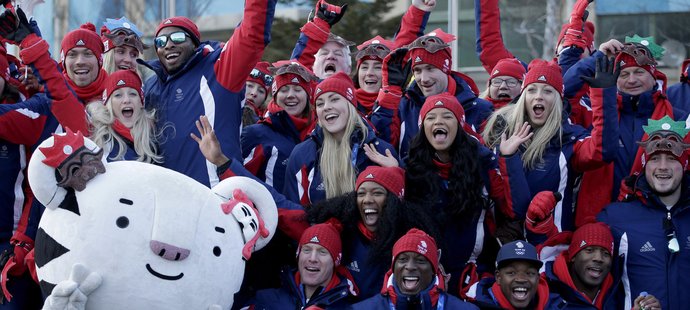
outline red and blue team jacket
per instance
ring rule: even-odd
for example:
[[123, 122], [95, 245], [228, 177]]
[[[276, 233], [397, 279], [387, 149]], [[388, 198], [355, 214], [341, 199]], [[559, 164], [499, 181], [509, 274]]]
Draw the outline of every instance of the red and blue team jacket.
[[273, 187], [277, 190], [282, 192], [288, 160], [290, 155], [297, 144], [301, 143], [300, 133], [296, 128], [290, 117], [283, 109], [276, 113], [269, 113], [267, 117], [258, 123], [244, 128], [241, 135], [242, 155], [244, 159], [245, 168], [268, 185]]
[[[554, 223], [559, 231], [574, 231], [574, 201], [573, 190], [580, 173], [601, 167], [612, 160], [615, 156], [618, 135], [616, 119], [616, 106], [611, 103], [616, 101], [616, 89], [613, 87], [605, 89], [592, 89], [592, 95], [594, 107], [594, 128], [591, 133], [580, 126], [571, 124], [566, 120], [562, 121], [562, 135], [553, 137], [545, 150], [541, 161], [534, 168], [530, 169], [523, 167], [520, 151], [513, 155], [500, 157], [501, 173], [512, 189], [519, 184], [525, 184], [529, 187], [526, 192], [516, 191], [510, 191], [514, 199], [525, 199], [514, 196], [529, 195], [528, 202], [538, 193], [542, 191], [548, 191], [559, 192], [563, 198], [556, 206], [554, 210]], [[522, 204], [514, 204], [514, 212], [517, 218], [524, 219], [526, 215], [528, 205]]]
[[[388, 96], [381, 97], [371, 116], [371, 121], [375, 127], [381, 139], [395, 145], [399, 151], [400, 158], [404, 158], [408, 155], [410, 141], [419, 132], [420, 114], [425, 98], [414, 80], [404, 93], [402, 97]], [[453, 85], [449, 85], [449, 90], [454, 89], [453, 93], [464, 108], [467, 123], [471, 125], [475, 131], [479, 131], [481, 126], [493, 111], [493, 105], [486, 100], [478, 98], [476, 92], [476, 86], [470, 77], [458, 72], [451, 72]]]
[[[326, 194], [320, 171], [320, 156], [323, 139], [323, 133], [321, 127], [317, 126], [310, 136], [303, 142], [295, 146], [289, 158], [285, 175], [285, 180], [283, 194], [290, 200], [305, 206], [309, 204], [313, 204], [326, 198]], [[385, 154], [386, 149], [390, 150], [397, 159], [397, 153], [391, 145], [377, 137], [371, 128], [367, 128], [368, 132], [366, 140], [362, 142], [362, 132], [358, 129], [349, 137], [352, 149], [351, 162], [355, 170], [355, 175], [362, 171], [367, 167], [374, 164], [365, 154], [363, 147], [364, 144], [373, 144], [381, 154]]]
[[241, 160], [240, 138], [243, 94], [246, 78], [260, 59], [266, 46], [269, 42], [276, 0], [263, 1], [257, 0], [247, 0], [245, 4], [243, 20], [234, 31], [232, 36], [224, 46], [214, 41], [202, 42], [188, 61], [178, 72], [169, 75], [158, 59], [143, 63], [157, 74], [145, 82], [144, 90], [146, 106], [157, 110], [158, 119], [157, 124], [161, 134], [160, 149], [164, 158], [163, 166], [184, 174], [207, 186], [213, 186], [219, 182], [215, 166], [207, 161], [190, 135], [197, 132], [195, 122], [202, 115], [206, 115], [215, 131], [223, 151], [227, 156]]
[[685, 111], [690, 112], [690, 81], [688, 78], [690, 71], [690, 59], [688, 59], [683, 62], [681, 77], [681, 82], [673, 85], [667, 88], [666, 93], [668, 99], [674, 107], [677, 107]]
[[[664, 309], [675, 310], [685, 309], [690, 302], [690, 294], [687, 294], [687, 289], [690, 285], [690, 280], [687, 276], [690, 272], [690, 196], [687, 190], [690, 177], [685, 175], [681, 184], [681, 195], [678, 202], [669, 210], [652, 191], [643, 174], [638, 177], [634, 185], [634, 198], [627, 202], [617, 202], [610, 204], [597, 216], [597, 220], [609, 225], [613, 234], [615, 249], [625, 257], [622, 279], [625, 290], [625, 301], [623, 309], [630, 309], [635, 298], [644, 291], [656, 297]], [[667, 235], [675, 234], [680, 250], [672, 254], [668, 247], [669, 239]]]

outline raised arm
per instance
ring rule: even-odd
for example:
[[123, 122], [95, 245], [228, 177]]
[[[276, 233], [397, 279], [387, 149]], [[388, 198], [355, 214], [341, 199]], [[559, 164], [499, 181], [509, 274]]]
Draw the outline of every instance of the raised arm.
[[506, 58], [516, 58], [505, 46], [502, 38], [501, 29], [500, 12], [498, 0], [475, 0], [475, 13], [476, 47], [476, 52], [485, 70], [490, 73], [493, 68], [499, 60]]
[[417, 38], [423, 35], [431, 12], [436, 7], [436, 0], [413, 0], [411, 5], [403, 16], [398, 30], [395, 34], [393, 40], [395, 48], [401, 47], [412, 42]]
[[262, 56], [265, 48], [271, 40], [271, 28], [273, 21], [275, 8], [277, 0], [246, 0], [245, 3], [243, 18], [224, 47], [219, 59], [214, 65], [214, 69], [219, 83], [232, 92], [239, 92], [245, 85], [246, 78]]

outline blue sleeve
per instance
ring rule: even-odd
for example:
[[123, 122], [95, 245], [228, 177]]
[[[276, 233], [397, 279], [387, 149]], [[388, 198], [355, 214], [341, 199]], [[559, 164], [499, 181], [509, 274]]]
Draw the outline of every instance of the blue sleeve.
[[584, 52], [584, 50], [578, 47], [574, 46], [564, 48], [559, 55], [558, 59], [558, 63], [561, 68], [563, 74], [565, 74], [573, 65], [579, 61], [581, 57]]
[[298, 150], [302, 149], [298, 144], [289, 157], [285, 173], [285, 179], [283, 183], [283, 187], [282, 192], [286, 198], [295, 203], [300, 203], [300, 196], [298, 192], [298, 188], [300, 185], [296, 178], [299, 171], [301, 162], [299, 159], [300, 155]]
[[51, 115], [51, 105], [52, 101], [48, 99], [46, 95], [42, 93], [38, 93], [24, 101], [19, 103], [9, 104], [0, 104], [0, 116], [14, 110], [25, 109], [40, 115]]
[[596, 60], [606, 56], [601, 51], [597, 51], [589, 57], [580, 60], [569, 68], [570, 69], [565, 73], [563, 78], [564, 82], [564, 98], [573, 98], [577, 93], [583, 87], [585, 82], [581, 78], [581, 76], [594, 77]]

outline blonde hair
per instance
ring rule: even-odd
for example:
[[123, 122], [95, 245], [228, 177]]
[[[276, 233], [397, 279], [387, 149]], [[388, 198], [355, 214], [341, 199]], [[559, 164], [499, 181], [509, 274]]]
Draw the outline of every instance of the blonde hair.
[[[556, 96], [552, 109], [543, 126], [537, 128], [532, 127], [533, 137], [522, 145], [526, 147], [522, 155], [523, 168], [533, 169], [537, 163], [542, 161], [544, 152], [552, 138], [557, 135], [559, 139], [559, 144], [562, 144], [562, 100], [560, 96]], [[483, 133], [487, 145], [495, 147], [500, 143], [500, 136], [505, 131], [508, 137], [518, 130], [521, 125], [525, 122], [529, 122], [529, 117], [526, 110], [526, 97], [524, 91], [515, 104], [507, 106], [493, 113], [488, 122]], [[491, 127], [499, 127], [500, 117], [504, 117], [506, 124], [505, 130], [501, 130]]]
[[352, 151], [352, 147], [350, 143], [350, 138], [353, 132], [359, 127], [361, 134], [361, 141], [366, 141], [368, 130], [365, 124], [359, 115], [354, 105], [348, 104], [349, 115], [344, 133], [341, 140], [337, 141], [333, 135], [326, 130], [322, 129], [324, 138], [320, 151], [319, 163], [320, 171], [325, 189], [327, 198], [331, 198], [342, 195], [349, 192], [354, 191], [355, 187], [356, 174], [355, 169], [351, 161]]
[[490, 87], [488, 86], [479, 94], [478, 98], [485, 99], [487, 100], [490, 99]]
[[[119, 70], [120, 70], [115, 63], [115, 59], [114, 54], [115, 48], [113, 48], [107, 52], [103, 54], [103, 69], [109, 74], [110, 74]], [[140, 65], [136, 63], [135, 64], [135, 68], [134, 72], [138, 74], [143, 81], [142, 73], [139, 67]]]
[[[112, 128], [115, 121], [110, 97], [104, 106], [102, 101], [93, 101], [87, 105], [87, 110], [92, 127], [90, 137], [96, 144], [104, 149], [108, 155], [114, 144], [117, 144], [119, 152], [113, 157], [107, 159], [111, 161], [123, 160], [127, 149], [126, 141]], [[162, 163], [163, 157], [158, 153], [157, 144], [157, 138], [155, 126], [155, 110], [148, 111], [142, 107], [142, 112], [136, 120], [131, 130], [133, 141], [134, 149], [138, 156], [137, 161], [149, 163]]]

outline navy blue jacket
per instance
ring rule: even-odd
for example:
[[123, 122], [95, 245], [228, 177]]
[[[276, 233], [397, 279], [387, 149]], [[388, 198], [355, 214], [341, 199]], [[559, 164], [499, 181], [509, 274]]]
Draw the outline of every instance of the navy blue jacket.
[[[630, 309], [632, 302], [643, 290], [654, 296], [661, 302], [663, 309], [676, 310], [685, 309], [690, 303], [690, 295], [686, 292], [690, 284], [690, 217], [690, 195], [689, 191], [690, 176], [685, 175], [681, 185], [682, 190], [679, 201], [668, 211], [666, 207], [651, 190], [642, 173], [634, 185], [635, 199], [628, 202], [618, 202], [610, 204], [598, 215], [598, 220], [610, 226], [619, 254], [625, 256], [625, 267], [622, 279], [625, 289], [625, 298], [624, 309]], [[667, 234], [674, 231], [681, 251], [672, 254], [667, 247], [668, 242]], [[664, 230], [664, 220], [670, 218], [673, 229]]]
[[[550, 294], [550, 304], [562, 305], [559, 309], [567, 310], [584, 309], [598, 310], [595, 306], [584, 298], [581, 293], [577, 292], [571, 287], [559, 280], [553, 271], [553, 261], [549, 261], [545, 265], [544, 275], [549, 286]], [[597, 298], [604, 298], [603, 310], [613, 310], [622, 309], [622, 303], [624, 296], [623, 286], [621, 285], [620, 272], [614, 272], [614, 268], [622, 269], [622, 257], [619, 257], [618, 261], [614, 262], [612, 266], [611, 273], [614, 280], [613, 284], [605, 296], [597, 296]]]
[[[411, 298], [401, 293], [394, 281], [392, 284], [395, 290], [397, 296], [395, 305], [392, 304], [392, 301], [389, 295], [378, 294], [365, 300], [353, 305], [352, 309], [372, 310], [377, 309], [383, 310], [398, 309], [404, 310], [408, 309], [408, 304]], [[433, 283], [430, 287], [419, 293], [421, 304], [418, 309], [429, 310], [441, 310], [445, 309], [472, 310], [477, 309], [477, 307], [469, 303], [464, 302], [454, 296], [450, 295], [443, 291], [440, 292], [440, 296], [436, 305], [431, 305], [431, 301], [429, 293], [432, 289], [437, 289]]]
[[[283, 193], [287, 198], [294, 202], [304, 205], [313, 204], [326, 198], [326, 194], [321, 175], [319, 161], [323, 139], [323, 133], [321, 127], [317, 125], [313, 133], [303, 142], [294, 147], [288, 161], [288, 166], [285, 175], [285, 182]], [[368, 144], [373, 143], [381, 154], [385, 154], [385, 150], [389, 149], [397, 159], [397, 153], [391, 145], [377, 137], [371, 128], [367, 128], [368, 132], [366, 140], [362, 142], [362, 135], [359, 129], [356, 129], [350, 137], [350, 141], [352, 148], [352, 163], [355, 169], [355, 175], [374, 163], [369, 160], [364, 151], [363, 144]]]
[[369, 253], [372, 245], [370, 241], [358, 231], [352, 231], [343, 237], [343, 256], [342, 265], [348, 269], [354, 280], [359, 290], [358, 299], [363, 300], [380, 293], [382, 282], [386, 273], [390, 267], [390, 261], [375, 263], [370, 262]]

